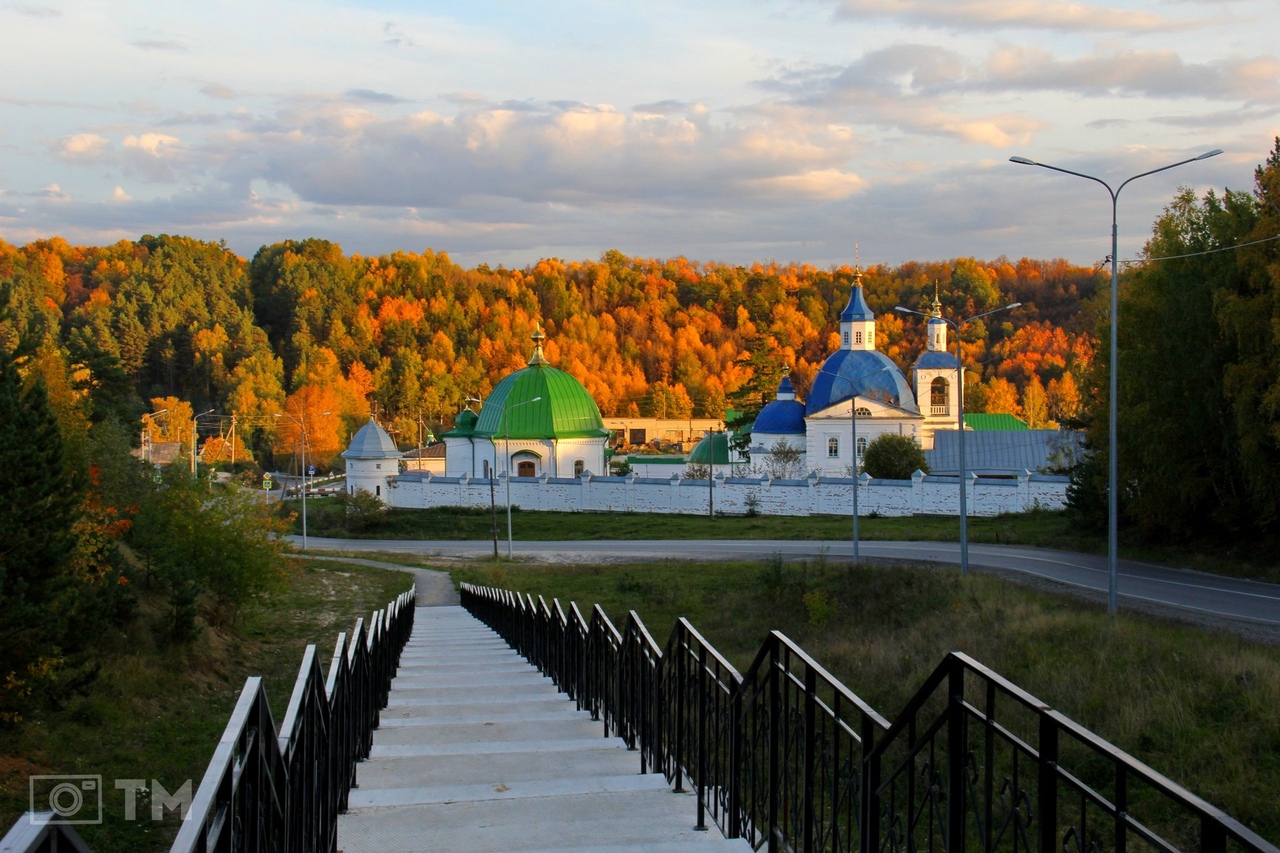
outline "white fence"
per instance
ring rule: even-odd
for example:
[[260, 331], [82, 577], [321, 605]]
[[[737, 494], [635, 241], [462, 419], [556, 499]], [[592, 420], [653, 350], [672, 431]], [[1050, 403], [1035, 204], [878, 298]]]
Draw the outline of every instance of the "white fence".
[[[526, 510], [630, 512], [693, 514], [719, 513], [791, 516], [850, 514], [855, 481], [848, 478], [813, 478], [801, 480], [772, 480], [768, 478], [716, 478], [712, 481], [671, 478], [643, 478], [633, 474], [625, 477], [584, 476], [580, 478], [512, 477], [509, 485], [512, 504]], [[959, 489], [956, 477], [933, 477], [918, 472], [910, 481], [874, 480], [864, 475], [857, 489], [860, 516], [958, 515]], [[434, 476], [426, 472], [407, 472], [390, 480], [384, 494], [388, 504], [402, 509], [447, 506], [488, 507], [492, 499], [505, 505], [508, 485], [501, 474], [491, 486], [489, 479]], [[1065, 505], [1067, 477], [1025, 473], [1015, 478], [981, 478], [971, 475], [967, 483], [967, 509], [970, 516], [989, 516], [1039, 509], [1062, 509]]]

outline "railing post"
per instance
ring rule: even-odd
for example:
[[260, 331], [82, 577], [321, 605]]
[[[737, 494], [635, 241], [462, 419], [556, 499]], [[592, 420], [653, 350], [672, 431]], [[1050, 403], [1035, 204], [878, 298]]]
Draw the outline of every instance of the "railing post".
[[740, 768], [743, 747], [742, 726], [742, 689], [744, 681], [732, 682], [729, 700], [729, 720], [730, 758], [727, 772], [729, 823], [728, 838], [733, 839], [742, 838], [741, 793], [741, 773]]
[[771, 647], [769, 658], [769, 765], [768, 792], [768, 850], [773, 853], [778, 850], [777, 840], [775, 832], [779, 824], [778, 816], [780, 801], [781, 725], [780, 716], [782, 712], [781, 686], [778, 674], [779, 658], [779, 645], [772, 635], [770, 639]]
[[707, 831], [705, 816], [706, 809], [707, 751], [707, 729], [709, 712], [707, 698], [707, 653], [706, 646], [700, 643], [698, 661], [697, 699], [698, 709], [697, 777], [695, 781], [697, 789], [697, 822], [695, 829], [701, 831]]
[[814, 772], [816, 743], [815, 732], [817, 699], [816, 694], [816, 674], [812, 667], [806, 666], [805, 679], [804, 731], [803, 752], [804, 781], [803, 785], [802, 850], [808, 851], [814, 849], [815, 824], [814, 783]]
[[947, 766], [947, 850], [951, 853], [958, 853], [965, 850], [965, 819], [966, 815], [964, 775], [965, 771], [965, 731], [966, 717], [964, 709], [964, 667], [960, 660], [952, 657], [948, 675]]
[[1058, 830], [1058, 795], [1057, 786], [1058, 736], [1059, 732], [1056, 722], [1049, 713], [1042, 710], [1039, 714], [1039, 762], [1037, 792], [1040, 821], [1039, 834], [1039, 851], [1051, 851], [1059, 849]]
[[858, 805], [861, 819], [861, 829], [858, 849], [860, 853], [876, 853], [879, 849], [879, 789], [881, 780], [879, 752], [874, 741], [875, 724], [865, 712], [861, 715], [861, 754], [859, 763], [860, 785], [860, 801]]
[[687, 692], [687, 650], [685, 646], [688, 641], [688, 637], [681, 624], [677, 623], [674, 634], [674, 641], [671, 648], [672, 657], [665, 662], [667, 666], [675, 666], [675, 683], [674, 770], [674, 792], [683, 793], [683, 774], [685, 755], [685, 703]]

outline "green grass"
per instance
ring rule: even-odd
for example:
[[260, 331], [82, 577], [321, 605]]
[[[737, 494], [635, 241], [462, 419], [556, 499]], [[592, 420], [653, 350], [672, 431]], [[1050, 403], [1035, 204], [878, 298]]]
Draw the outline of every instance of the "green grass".
[[[512, 514], [513, 536], [522, 541], [636, 540], [655, 539], [714, 539], [845, 540], [851, 538], [851, 518], [843, 516], [786, 517], [704, 516], [666, 514], [571, 512], [522, 512], [517, 508]], [[308, 500], [308, 532], [312, 536], [363, 539], [485, 540], [493, 536], [493, 521], [489, 509], [442, 508], [390, 510], [362, 529], [350, 530], [338, 499]], [[1151, 545], [1123, 532], [1120, 545], [1122, 557], [1280, 583], [1280, 562], [1276, 561], [1277, 548], [1265, 544], [1213, 539], [1175, 545]], [[1058, 549], [1086, 553], [1106, 553], [1106, 532], [1084, 528], [1065, 511], [1039, 511], [968, 520], [970, 542]], [[959, 518], [940, 516], [860, 517], [859, 536], [863, 540], [902, 541], [959, 541]], [[506, 536], [506, 513], [499, 507], [497, 518], [499, 539]], [[298, 513], [300, 506], [294, 501], [284, 505], [284, 512]], [[293, 533], [301, 533], [301, 518], [294, 518]]]
[[27, 807], [30, 774], [102, 774], [105, 824], [77, 828], [96, 853], [166, 850], [179, 824], [174, 817], [154, 824], [140, 799], [139, 821], [124, 821], [124, 792], [114, 789], [114, 779], [156, 779], [172, 793], [187, 779], [197, 788], [247, 676], [262, 675], [277, 726], [285, 710], [306, 644], [316, 643], [326, 666], [339, 631], [352, 629], [355, 619], [385, 605], [413, 583], [409, 573], [318, 561], [292, 561], [287, 590], [245, 612], [234, 627], [217, 630], [206, 627], [188, 647], [166, 648], [155, 644], [149, 622], [159, 617], [155, 596], [143, 595], [139, 619], [125, 631], [102, 637], [97, 650], [103, 670], [87, 690], [56, 711], [34, 715], [18, 726], [0, 731], [0, 823], [5, 832]]
[[1103, 609], [1067, 597], [1039, 592], [984, 574], [962, 578], [957, 572], [921, 567], [852, 567], [770, 562], [549, 567], [510, 564], [452, 569], [455, 578], [578, 602], [585, 612], [599, 602], [617, 625], [634, 608], [661, 644], [678, 616], [686, 616], [735, 665], [745, 669], [769, 630], [778, 628], [800, 644], [847, 685], [891, 719], [950, 649], [965, 651], [1077, 721], [1238, 818], [1272, 841], [1280, 840], [1280, 819], [1274, 802], [1280, 778], [1280, 649], [1138, 614], [1109, 618]]

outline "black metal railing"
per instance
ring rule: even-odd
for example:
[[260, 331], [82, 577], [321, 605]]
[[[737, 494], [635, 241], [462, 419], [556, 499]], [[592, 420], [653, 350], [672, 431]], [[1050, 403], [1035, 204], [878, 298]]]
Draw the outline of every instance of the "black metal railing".
[[1280, 853], [1280, 849], [1217, 809], [962, 653], [949, 653], [891, 724], [784, 635], [772, 631], [746, 672], [741, 674], [684, 619], [678, 620], [665, 646], [659, 648], [634, 610], [619, 631], [597, 604], [587, 620], [578, 608], [503, 590], [463, 584], [462, 605], [495, 630], [612, 733], [640, 752], [642, 772], [661, 771], [678, 791], [690, 785], [697, 793], [699, 829], [709, 816], [728, 838], [743, 837], [756, 849], [874, 853], [1113, 853], [1182, 851]]
[[337, 849], [337, 815], [346, 809], [349, 790], [355, 783], [357, 761], [367, 758], [402, 650], [412, 630], [415, 609], [412, 589], [372, 615], [370, 621], [358, 620], [352, 634], [340, 633], [326, 678], [314, 645], [307, 646], [288, 707], [277, 734], [261, 678], [249, 677], [193, 800], [190, 812], [171, 848], [176, 853], [259, 850], [334, 853]]

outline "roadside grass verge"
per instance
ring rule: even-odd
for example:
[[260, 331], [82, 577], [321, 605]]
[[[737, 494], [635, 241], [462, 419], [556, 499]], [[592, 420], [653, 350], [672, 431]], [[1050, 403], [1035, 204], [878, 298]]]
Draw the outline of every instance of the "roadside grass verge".
[[166, 646], [155, 641], [151, 624], [163, 617], [163, 597], [156, 591], [141, 594], [138, 618], [128, 630], [101, 637], [96, 652], [101, 668], [95, 681], [55, 711], [36, 714], [16, 727], [0, 730], [0, 833], [5, 832], [28, 807], [29, 776], [48, 774], [95, 774], [103, 776], [104, 824], [76, 827], [96, 853], [127, 853], [166, 850], [180, 823], [174, 815], [153, 823], [147, 797], [138, 796], [137, 821], [124, 820], [124, 792], [113, 787], [115, 779], [145, 779], [149, 789], [154, 779], [172, 794], [189, 778], [195, 792], [248, 675], [263, 676], [276, 725], [284, 714], [306, 644], [315, 642], [326, 668], [339, 631], [350, 631], [356, 619], [384, 606], [413, 583], [409, 573], [332, 562], [291, 559], [287, 590], [244, 610], [236, 624], [218, 629], [205, 624], [196, 639], [186, 646]]
[[[645, 513], [553, 512], [522, 512], [517, 506], [512, 513], [513, 536], [520, 541], [553, 541], [687, 539], [754, 539], [846, 541], [852, 537], [852, 524], [849, 516], [778, 517], [716, 516]], [[390, 509], [376, 516], [349, 521], [338, 498], [308, 500], [308, 531], [311, 536], [362, 539], [441, 540], [488, 540], [495, 534], [490, 510], [453, 507], [422, 509]], [[1251, 543], [1225, 537], [1219, 542], [1210, 531], [1203, 540], [1173, 545], [1151, 545], [1122, 530], [1120, 548], [1122, 557], [1220, 574], [1280, 583], [1280, 561], [1275, 543]], [[1087, 529], [1067, 511], [1034, 510], [1026, 513], [969, 519], [968, 534], [971, 543], [1015, 545], [1091, 553], [1107, 552], [1106, 532]], [[901, 541], [959, 541], [959, 518], [942, 516], [861, 517], [858, 532], [862, 540]], [[301, 534], [300, 506], [294, 500], [282, 504], [282, 514], [293, 514], [292, 533]], [[498, 540], [506, 538], [505, 509], [497, 508]]]
[[797, 642], [853, 690], [892, 720], [949, 650], [964, 651], [1090, 729], [1232, 815], [1272, 841], [1280, 840], [1280, 815], [1275, 807], [1280, 775], [1280, 649], [1140, 614], [1107, 617], [1105, 609], [1064, 595], [1038, 591], [992, 576], [916, 566], [843, 566], [770, 560], [758, 563], [616, 565], [557, 567], [507, 564], [451, 568], [454, 578], [577, 602], [586, 614], [598, 602], [617, 625], [634, 608], [660, 643], [664, 642], [677, 616], [686, 616], [735, 666], [746, 668], [769, 630], [777, 628]]

